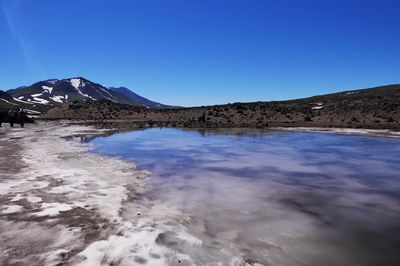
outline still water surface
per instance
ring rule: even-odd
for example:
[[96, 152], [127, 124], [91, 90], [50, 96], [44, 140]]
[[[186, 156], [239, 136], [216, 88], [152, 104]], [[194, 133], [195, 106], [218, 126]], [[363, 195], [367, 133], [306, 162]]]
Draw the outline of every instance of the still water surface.
[[177, 209], [193, 219], [184, 225], [192, 235], [201, 240], [201, 245], [188, 246], [172, 240], [166, 235], [156, 243], [190, 255], [196, 264], [227, 265], [232, 262], [232, 257], [240, 257], [242, 262], [238, 261], [237, 265], [355, 265], [400, 265], [400, 139], [302, 132], [231, 130], [200, 131], [163, 128], [155, 128], [119, 133], [92, 140], [94, 152], [121, 157], [136, 163], [138, 168], [152, 171], [151, 178], [147, 181], [148, 191], [145, 196], [152, 200], [161, 201]]

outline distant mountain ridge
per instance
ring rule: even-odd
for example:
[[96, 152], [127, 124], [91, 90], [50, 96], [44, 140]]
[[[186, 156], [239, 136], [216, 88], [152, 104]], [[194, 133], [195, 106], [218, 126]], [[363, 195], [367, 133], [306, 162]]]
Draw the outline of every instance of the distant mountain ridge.
[[117, 92], [123, 95], [137, 103], [144, 106], [152, 108], [176, 108], [179, 106], [173, 106], [167, 105], [152, 101], [137, 94], [125, 87], [109, 87], [110, 90]]
[[91, 81], [82, 77], [76, 77], [59, 80], [55, 78], [37, 82], [29, 86], [21, 86], [15, 89], [9, 90], [0, 94], [1, 106], [6, 107], [17, 106], [38, 111], [45, 111], [59, 105], [76, 101], [97, 101], [103, 99], [109, 100], [118, 103], [133, 105], [141, 105], [150, 108], [170, 108], [169, 106], [154, 102], [132, 92], [126, 88], [108, 88], [100, 84]]

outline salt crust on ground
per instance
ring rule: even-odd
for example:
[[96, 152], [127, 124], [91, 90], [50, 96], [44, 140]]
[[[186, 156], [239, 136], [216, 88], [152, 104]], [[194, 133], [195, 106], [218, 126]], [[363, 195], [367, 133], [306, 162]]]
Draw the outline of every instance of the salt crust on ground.
[[[17, 174], [2, 179], [0, 183], [0, 197], [9, 199], [0, 205], [0, 227], [4, 230], [0, 235], [0, 264], [17, 263], [35, 265], [55, 265], [59, 263], [69, 263], [83, 265], [136, 265], [140, 263], [150, 265], [173, 265], [182, 262], [186, 265], [192, 265], [193, 261], [188, 254], [182, 254], [156, 242], [157, 237], [164, 232], [176, 232], [175, 237], [190, 245], [197, 246], [202, 244], [201, 240], [189, 234], [182, 225], [189, 220], [176, 210], [160, 202], [151, 202], [139, 196], [145, 191], [145, 181], [149, 174], [149, 171], [136, 171], [134, 164], [117, 159], [90, 153], [90, 144], [83, 144], [76, 141], [67, 141], [61, 137], [90, 133], [97, 134], [102, 132], [89, 127], [68, 125], [57, 122], [48, 122], [22, 129], [15, 129], [7, 136], [20, 139], [19, 144], [23, 147], [22, 159], [26, 166]], [[100, 220], [105, 229], [98, 235], [88, 241], [88, 236], [91, 232], [86, 228]], [[16, 249], [23, 250], [22, 254], [14, 254]], [[90, 217], [85, 216], [86, 212], [91, 213]], [[83, 213], [81, 218], [78, 213]]]
[[353, 135], [374, 136], [385, 137], [400, 138], [400, 131], [389, 130], [383, 129], [368, 129], [346, 128], [329, 128], [307, 127], [276, 127], [274, 128], [270, 128], [273, 129], [291, 131], [295, 131], [316, 132], [325, 133], [340, 134]]

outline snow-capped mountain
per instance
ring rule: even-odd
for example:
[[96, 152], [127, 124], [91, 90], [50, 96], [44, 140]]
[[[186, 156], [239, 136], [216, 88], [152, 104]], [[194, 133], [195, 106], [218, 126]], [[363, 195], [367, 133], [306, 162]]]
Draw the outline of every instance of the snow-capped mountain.
[[109, 88], [81, 77], [63, 79], [51, 79], [37, 82], [29, 86], [23, 86], [0, 93], [0, 109], [8, 109], [21, 107], [28, 109], [44, 112], [56, 106], [66, 103], [71, 103], [75, 101], [97, 101], [102, 99], [106, 99], [118, 103], [144, 106], [150, 108], [170, 108], [174, 107], [155, 102], [145, 98], [135, 93], [124, 87], [116, 88]]
[[116, 102], [136, 105], [136, 103], [125, 96], [111, 90], [101, 85], [80, 77], [65, 79], [60, 80], [54, 79], [42, 81], [35, 83], [30, 86], [20, 87], [6, 92], [11, 95], [16, 102], [26, 105], [48, 105], [50, 106], [79, 100], [94, 101], [102, 99], [107, 99]]

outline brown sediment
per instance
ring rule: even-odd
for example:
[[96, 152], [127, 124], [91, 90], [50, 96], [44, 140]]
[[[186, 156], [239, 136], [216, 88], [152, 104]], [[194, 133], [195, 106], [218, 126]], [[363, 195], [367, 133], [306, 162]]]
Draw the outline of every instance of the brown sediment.
[[8, 176], [18, 172], [25, 165], [21, 157], [21, 152], [22, 146], [18, 143], [20, 142], [18, 138], [13, 138], [7, 134], [10, 132], [10, 129], [0, 128], [0, 181], [8, 177]]

